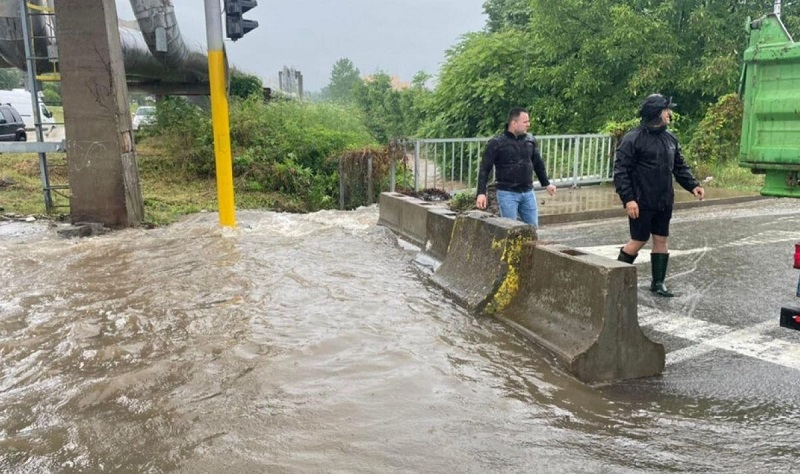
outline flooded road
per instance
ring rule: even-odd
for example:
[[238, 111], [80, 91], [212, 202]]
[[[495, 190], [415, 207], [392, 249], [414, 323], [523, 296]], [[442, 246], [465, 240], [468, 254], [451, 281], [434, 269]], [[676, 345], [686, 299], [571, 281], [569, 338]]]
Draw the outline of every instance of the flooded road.
[[219, 229], [216, 214], [199, 214], [167, 228], [123, 231], [82, 240], [61, 240], [43, 224], [22, 228], [0, 223], [0, 469], [4, 472], [528, 472], [741, 472], [792, 471], [798, 459], [793, 441], [800, 417], [797, 404], [770, 404], [757, 397], [726, 398], [669, 389], [669, 379], [656, 378], [603, 387], [587, 387], [562, 372], [547, 355], [494, 319], [471, 317], [430, 284], [413, 262], [415, 252], [399, 247], [392, 233], [376, 225], [378, 214], [374, 207], [355, 211], [294, 215], [265, 212], [239, 212], [237, 230]]

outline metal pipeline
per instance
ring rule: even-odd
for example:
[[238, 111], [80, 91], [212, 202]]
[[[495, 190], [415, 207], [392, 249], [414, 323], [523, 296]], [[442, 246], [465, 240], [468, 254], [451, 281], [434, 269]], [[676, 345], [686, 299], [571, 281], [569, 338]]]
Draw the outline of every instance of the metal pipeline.
[[[208, 84], [208, 64], [205, 51], [199, 48], [189, 48], [181, 35], [171, 0], [130, 0], [140, 29], [119, 26], [123, 60], [129, 85], [158, 85], [177, 84], [181, 85]], [[27, 70], [19, 0], [6, 1], [0, 2], [0, 68], [14, 67], [23, 70]], [[38, 38], [55, 36], [52, 16], [31, 14], [32, 33]], [[45, 58], [49, 57], [48, 50], [49, 42], [36, 40], [34, 44], [36, 57]], [[38, 59], [36, 66], [38, 72], [52, 71], [54, 66], [46, 59]], [[30, 4], [52, 7], [52, 0], [28, 0]]]
[[[0, 3], [0, 63], [0, 67], [15, 67], [23, 70], [27, 69], [22, 29], [21, 10], [21, 1], [5, 1]], [[38, 37], [46, 37], [52, 29], [48, 29], [47, 18], [41, 15], [31, 15], [31, 25], [33, 34]], [[40, 41], [35, 46], [35, 57], [46, 58], [48, 54], [47, 43]], [[51, 70], [52, 66], [47, 59], [39, 59], [37, 63], [37, 68], [43, 71]], [[32, 0], [28, 3], [41, 6], [48, 6], [47, 0]]]
[[170, 70], [180, 69], [186, 76], [194, 76], [197, 82], [208, 82], [208, 63], [205, 52], [201, 50], [191, 50], [186, 44], [180, 31], [171, 0], [129, 0], [145, 42], [151, 54]]

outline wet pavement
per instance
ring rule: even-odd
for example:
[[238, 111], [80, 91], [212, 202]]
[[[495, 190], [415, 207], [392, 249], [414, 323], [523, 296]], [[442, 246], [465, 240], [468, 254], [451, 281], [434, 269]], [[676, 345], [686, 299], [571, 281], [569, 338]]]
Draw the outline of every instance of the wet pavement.
[[[800, 333], [778, 327], [778, 307], [793, 300], [798, 271], [792, 269], [793, 242], [800, 240], [800, 200], [767, 199], [675, 211], [668, 285], [680, 295], [673, 299], [656, 299], [647, 290], [649, 266], [646, 250], [638, 259], [640, 322], [646, 333], [668, 349], [664, 376], [595, 387], [583, 385], [562, 371], [547, 354], [499, 322], [467, 314], [431, 284], [414, 262], [415, 252], [377, 224], [377, 208], [297, 215], [252, 211], [238, 213], [239, 229], [219, 229], [216, 214], [197, 214], [177, 224], [153, 230], [132, 229], [80, 240], [59, 239], [46, 223], [0, 223], [0, 464], [2, 472], [505, 472], [793, 472], [798, 459], [793, 441], [800, 421]], [[542, 226], [540, 237], [613, 258], [628, 234], [624, 216]]]
[[[666, 284], [679, 295], [671, 299], [655, 297], [648, 289], [650, 279], [649, 246], [642, 251], [635, 264], [639, 273], [639, 320], [644, 332], [667, 347], [667, 368], [661, 380], [623, 384], [615, 388], [644, 384], [657, 389], [659, 393], [692, 394], [726, 405], [759, 406], [764, 410], [746, 411], [754, 418], [766, 416], [767, 423], [777, 423], [796, 416], [800, 407], [796, 395], [800, 386], [800, 333], [778, 327], [780, 306], [800, 303], [795, 295], [798, 271], [792, 268], [794, 243], [800, 241], [800, 201], [789, 199], [765, 199], [751, 202], [680, 211], [676, 211], [670, 231], [670, 267]], [[627, 237], [627, 223], [624, 217], [589, 222], [548, 226], [540, 231], [540, 238], [555, 241], [614, 259]], [[773, 449], [782, 451], [777, 443]]]
[[[550, 196], [543, 190], [536, 191], [541, 225], [624, 216], [625, 212], [619, 198], [611, 184], [594, 186], [585, 186], [576, 188], [566, 187], [559, 187], [555, 196]], [[685, 209], [713, 205], [732, 204], [763, 199], [759, 194], [752, 192], [706, 187], [706, 196], [703, 201], [699, 201], [691, 194], [676, 185], [675, 196], [675, 209]]]

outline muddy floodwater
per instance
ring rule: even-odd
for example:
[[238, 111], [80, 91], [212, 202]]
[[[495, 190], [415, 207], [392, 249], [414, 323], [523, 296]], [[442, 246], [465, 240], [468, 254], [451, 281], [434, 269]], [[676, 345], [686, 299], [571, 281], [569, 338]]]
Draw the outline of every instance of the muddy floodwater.
[[216, 214], [199, 214], [166, 228], [127, 230], [80, 240], [61, 239], [45, 224], [0, 224], [0, 472], [267, 472], [271, 473], [320, 472], [556, 472], [788, 472], [797, 468], [796, 442], [800, 424], [796, 406], [770, 406], [751, 399], [718, 399], [667, 390], [661, 377], [595, 388], [583, 385], [561, 371], [550, 357], [497, 320], [469, 315], [426, 279], [425, 269], [414, 263], [415, 251], [400, 245], [389, 231], [376, 225], [378, 213], [375, 207], [352, 211], [294, 215], [266, 212], [239, 212], [237, 230], [219, 228]]

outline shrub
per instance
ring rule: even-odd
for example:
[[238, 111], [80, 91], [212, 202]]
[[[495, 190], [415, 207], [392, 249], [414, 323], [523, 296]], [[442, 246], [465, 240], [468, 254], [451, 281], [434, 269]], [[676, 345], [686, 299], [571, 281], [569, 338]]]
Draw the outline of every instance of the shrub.
[[708, 108], [705, 115], [697, 127], [687, 148], [686, 153], [692, 162], [709, 165], [719, 165], [734, 162], [738, 158], [741, 136], [743, 105], [737, 94], [729, 94], [719, 98], [716, 104]]
[[[266, 103], [255, 93], [244, 99], [232, 99], [230, 103], [230, 131], [234, 175], [241, 185], [250, 191], [283, 193], [305, 204], [308, 210], [333, 207], [338, 201], [338, 157], [345, 150], [370, 145], [372, 140], [359, 113], [352, 107], [329, 104], [316, 104], [299, 101], [287, 101]], [[187, 170], [201, 177], [212, 177], [215, 171], [213, 137], [210, 117], [206, 112], [183, 99], [170, 98], [158, 103], [157, 124], [152, 133], [157, 134], [159, 143]]]
[[263, 97], [263, 83], [258, 77], [237, 71], [233, 71], [230, 80], [230, 94], [232, 97], [247, 98], [251, 96], [255, 96], [261, 98]]
[[161, 144], [165, 147], [168, 154], [177, 158], [177, 163], [181, 164], [183, 168], [201, 177], [209, 177], [215, 174], [213, 136], [210, 118], [206, 112], [181, 97], [171, 96], [159, 101], [156, 112], [156, 126], [148, 128], [145, 134], [150, 133], [158, 137]]

